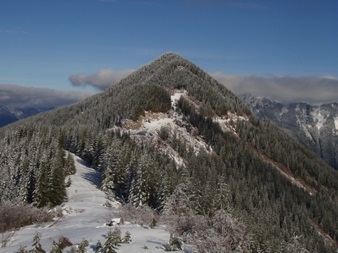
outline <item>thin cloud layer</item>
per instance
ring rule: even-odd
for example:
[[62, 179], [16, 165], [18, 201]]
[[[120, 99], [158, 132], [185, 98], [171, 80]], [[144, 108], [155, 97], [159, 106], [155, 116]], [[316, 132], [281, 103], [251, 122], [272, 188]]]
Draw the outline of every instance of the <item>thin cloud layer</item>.
[[91, 93], [79, 91], [57, 90], [42, 88], [37, 88], [13, 85], [0, 84], [0, 105], [3, 105], [7, 107], [17, 108], [32, 107], [47, 107], [45, 108], [63, 106], [77, 102], [93, 94]]
[[270, 77], [248, 76], [228, 75], [221, 72], [211, 73], [214, 78], [238, 95], [249, 94], [261, 97], [266, 97], [285, 103], [300, 102], [304, 102], [312, 104], [318, 104], [334, 102], [338, 102], [338, 79], [333, 76], [329, 76], [317, 77], [313, 76], [295, 77], [286, 76], [280, 77]]
[[80, 73], [74, 74], [69, 77], [69, 80], [73, 86], [79, 87], [80, 86], [91, 86], [96, 88], [100, 90], [105, 90], [115, 84], [123, 78], [130, 74], [134, 70], [114, 70], [110, 68], [105, 68], [107, 69], [102, 69], [97, 72], [93, 74]]
[[[318, 104], [334, 102], [338, 102], [338, 78], [334, 76], [321, 76], [323, 77], [311, 76], [294, 77], [288, 76], [272, 77], [231, 75], [220, 72], [213, 73], [210, 73], [214, 78], [238, 95], [249, 94], [260, 97], [266, 97], [285, 103], [300, 102], [304, 102], [312, 104]], [[100, 70], [93, 74], [80, 73], [74, 74], [69, 77], [69, 80], [73, 86], [79, 87], [84, 86], [91, 86], [96, 88], [99, 90], [105, 90], [115, 84], [123, 78], [133, 72], [133, 70], [114, 70], [110, 68], [106, 68]]]

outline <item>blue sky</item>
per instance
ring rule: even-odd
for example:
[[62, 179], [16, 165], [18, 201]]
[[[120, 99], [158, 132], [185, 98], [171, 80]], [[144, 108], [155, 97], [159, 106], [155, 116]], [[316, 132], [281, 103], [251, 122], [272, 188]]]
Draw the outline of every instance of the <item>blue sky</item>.
[[193, 62], [208, 72], [244, 76], [325, 76], [338, 77], [338, 0], [255, 0], [169, 0], [142, 0], [136, 1], [124, 0], [0, 0], [0, 84], [11, 84], [58, 89], [75, 89], [67, 78], [77, 73], [96, 73], [104, 68], [115, 72], [134, 69], [148, 63], [165, 52], [176, 52]]

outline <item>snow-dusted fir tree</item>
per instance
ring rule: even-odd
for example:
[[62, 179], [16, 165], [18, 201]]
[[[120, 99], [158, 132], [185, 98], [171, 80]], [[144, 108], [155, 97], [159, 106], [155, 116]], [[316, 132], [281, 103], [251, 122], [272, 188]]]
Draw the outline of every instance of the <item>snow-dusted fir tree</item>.
[[103, 249], [104, 249], [106, 253], [116, 253], [118, 248], [117, 246], [118, 246], [121, 241], [121, 230], [120, 232], [117, 228], [113, 231], [108, 231], [106, 238], [106, 240], [104, 244]]
[[36, 206], [41, 207], [48, 205], [49, 201], [49, 191], [48, 176], [48, 172], [49, 168], [46, 161], [41, 161], [39, 173], [37, 179], [36, 187], [34, 193], [35, 196], [34, 203]]
[[129, 201], [131, 203], [135, 206], [141, 206], [149, 203], [150, 192], [149, 179], [149, 175], [151, 168], [150, 169], [149, 157], [145, 154], [143, 154], [138, 161], [138, 167], [136, 168], [135, 175], [131, 182]]
[[33, 238], [32, 247], [32, 249], [28, 252], [37, 253], [45, 253], [45, 250], [43, 250], [41, 245], [40, 242], [41, 234], [37, 232], [37, 234], [36, 232]]
[[164, 207], [164, 214], [169, 223], [172, 230], [171, 232], [179, 235], [185, 232], [191, 232], [196, 220], [195, 209], [196, 204], [195, 201], [195, 196], [192, 190], [192, 185], [189, 177], [186, 177], [184, 181], [176, 187], [172, 195], [168, 198]]
[[115, 180], [116, 174], [118, 170], [119, 164], [119, 160], [117, 148], [112, 144], [106, 151], [103, 158], [104, 164], [102, 165], [104, 170], [104, 178], [102, 184], [102, 189], [109, 194], [114, 194], [115, 186]]

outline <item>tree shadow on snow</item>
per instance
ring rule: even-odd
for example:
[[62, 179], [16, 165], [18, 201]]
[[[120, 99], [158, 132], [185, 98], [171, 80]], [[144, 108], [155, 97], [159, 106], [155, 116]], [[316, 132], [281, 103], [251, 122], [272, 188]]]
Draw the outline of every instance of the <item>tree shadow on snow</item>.
[[93, 171], [92, 172], [88, 172], [83, 175], [82, 177], [88, 181], [92, 184], [96, 186], [96, 188], [100, 189], [102, 180], [101, 174], [99, 172]]
[[87, 162], [80, 158], [76, 158], [76, 162], [77, 162], [82, 165], [87, 167], [91, 167], [89, 163], [87, 163]]
[[159, 245], [164, 246], [162, 245], [166, 242], [161, 242], [153, 240], [148, 240], [145, 242], [157, 245]]

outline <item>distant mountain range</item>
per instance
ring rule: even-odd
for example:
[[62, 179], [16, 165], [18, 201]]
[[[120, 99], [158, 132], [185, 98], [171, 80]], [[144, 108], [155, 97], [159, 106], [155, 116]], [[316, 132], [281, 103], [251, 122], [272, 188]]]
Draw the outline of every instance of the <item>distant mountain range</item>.
[[269, 119], [282, 128], [296, 139], [314, 152], [331, 166], [337, 170], [338, 168], [338, 114], [338, 103], [331, 103], [319, 105], [312, 105], [305, 103], [297, 103], [285, 104], [266, 98], [261, 98], [248, 95], [244, 95], [242, 98], [246, 104], [259, 119]]
[[93, 94], [93, 93], [81, 91], [75, 91], [60, 90], [44, 88], [23, 86], [11, 84], [0, 84], [0, 128], [19, 119], [23, 119], [39, 113], [48, 111], [52, 109], [75, 103]]
[[0, 127], [2, 127], [12, 123], [18, 120], [26, 118], [35, 115], [39, 113], [48, 111], [53, 109], [55, 108], [35, 107], [31, 107], [31, 106], [24, 108], [18, 108], [8, 109], [7, 107], [0, 105]]
[[14, 122], [18, 120], [18, 118], [11, 112], [5, 107], [0, 105], [0, 127], [2, 127], [9, 124]]

